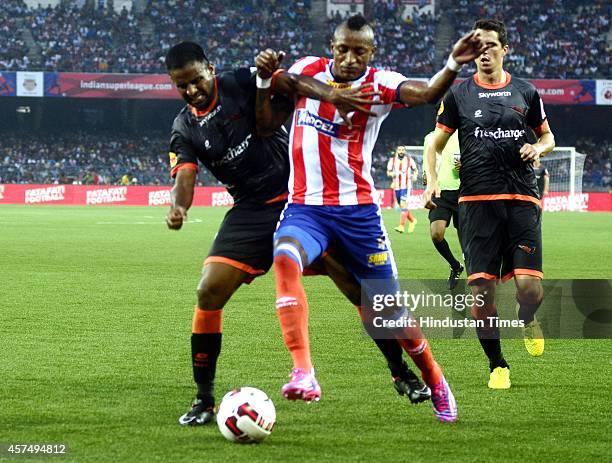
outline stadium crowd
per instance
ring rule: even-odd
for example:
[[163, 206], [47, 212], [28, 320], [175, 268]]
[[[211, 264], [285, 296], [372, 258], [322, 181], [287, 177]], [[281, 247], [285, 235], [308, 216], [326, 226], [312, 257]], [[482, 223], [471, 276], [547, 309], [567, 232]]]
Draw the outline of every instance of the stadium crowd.
[[[0, 150], [0, 183], [79, 184], [121, 184], [128, 177], [130, 184], [169, 185], [173, 182], [169, 175], [167, 134], [160, 133], [144, 137], [113, 133], [73, 133], [69, 134], [3, 134]], [[578, 140], [576, 146], [578, 152], [588, 153], [584, 166], [583, 187], [586, 191], [607, 191], [612, 189], [612, 141], [603, 142], [588, 138]], [[386, 164], [398, 144], [422, 146], [422, 140], [398, 138], [381, 135], [373, 154], [373, 177], [378, 188], [388, 188], [390, 180], [386, 177]], [[199, 185], [221, 185], [206, 169], [202, 168], [197, 176]], [[422, 188], [422, 170], [420, 158], [416, 158], [420, 174], [415, 188]]]
[[[377, 46], [377, 50], [373, 59], [373, 65], [376, 67], [401, 71], [411, 76], [429, 77], [436, 71], [434, 62], [435, 50], [436, 18], [430, 13], [420, 13], [416, 12], [403, 20], [401, 16], [401, 11], [396, 7], [394, 2], [387, 2], [383, 0], [378, 0], [374, 9], [374, 15], [370, 22], [374, 28]], [[333, 31], [345, 18], [337, 12], [328, 21], [329, 37]], [[323, 55], [327, 54], [327, 50], [320, 50]]]
[[[168, 136], [156, 135], [141, 137], [112, 133], [99, 133], [92, 135], [88, 133], [54, 134], [12, 134], [2, 134], [3, 143], [0, 149], [0, 183], [79, 184], [119, 184], [127, 178], [131, 184], [163, 185], [172, 183], [169, 173], [168, 156]], [[216, 180], [203, 168], [199, 176], [199, 184], [216, 185]]]
[[2, 45], [0, 48], [0, 71], [5, 70], [25, 70], [31, 65], [28, 56], [29, 50], [21, 36], [14, 32], [20, 29], [20, 25], [28, 10], [22, 0], [3, 0], [0, 10], [0, 42]]
[[[609, 78], [612, 74], [612, 60], [607, 39], [610, 28], [611, 5], [605, 0], [598, 0], [587, 2], [580, 0], [548, 0], [537, 2], [526, 2], [519, 0], [509, 0], [505, 2], [489, 2], [485, 4], [468, 0], [459, 0], [453, 3], [450, 17], [453, 21], [457, 37], [469, 31], [474, 22], [474, 18], [487, 17], [499, 19], [505, 22], [508, 32], [510, 50], [504, 65], [510, 73], [523, 77], [568, 79], [573, 78]], [[464, 74], [474, 72], [475, 68], [466, 67]]]
[[[5, 0], [0, 11], [0, 39], [4, 45], [0, 51], [0, 70], [50, 70], [57, 71], [163, 73], [163, 52], [178, 40], [192, 39], [202, 43], [219, 70], [238, 65], [251, 65], [257, 52], [266, 47], [287, 50], [289, 63], [299, 56], [326, 52], [315, 47], [310, 0], [235, 0], [231, 2], [200, 2], [196, 0], [149, 0], [144, 11], [138, 14], [124, 9], [118, 12], [111, 8], [81, 8], [74, 2], [62, 2], [55, 7], [28, 8], [22, 0]], [[376, 29], [378, 48], [375, 65], [390, 67], [413, 76], [428, 77], [440, 63], [434, 63], [435, 39], [442, 15], [450, 18], [457, 35], [466, 32], [477, 18], [483, 16], [501, 18], [508, 24], [511, 49], [507, 64], [508, 70], [520, 76], [538, 78], [586, 78], [609, 77], [612, 63], [606, 39], [610, 26], [610, 9], [606, 0], [597, 0], [586, 5], [581, 0], [548, 0], [528, 4], [517, 0], [487, 4], [466, 0], [451, 2], [449, 9], [434, 16], [415, 9], [404, 19], [394, 0], [375, 0], [371, 21]], [[36, 45], [31, 52], [21, 35], [14, 32], [30, 30]], [[337, 12], [329, 19], [330, 29], [342, 19]]]

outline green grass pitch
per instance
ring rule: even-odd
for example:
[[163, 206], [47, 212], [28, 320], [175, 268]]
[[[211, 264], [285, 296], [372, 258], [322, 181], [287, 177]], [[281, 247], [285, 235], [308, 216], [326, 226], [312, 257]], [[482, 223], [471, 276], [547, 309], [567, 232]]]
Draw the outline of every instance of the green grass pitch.
[[[395, 393], [381, 355], [363, 335], [354, 309], [343, 299], [327, 279], [313, 276], [305, 280], [311, 311], [311, 338], [314, 361], [323, 390], [322, 402], [310, 405], [285, 401], [278, 392], [290, 369], [290, 358], [283, 345], [275, 313], [273, 275], [267, 275], [240, 290], [225, 309], [223, 349], [218, 369], [217, 396], [236, 386], [253, 385], [269, 393], [277, 406], [278, 422], [271, 437], [261, 445], [241, 446], [226, 442], [215, 427], [183, 428], [176, 423], [193, 398], [189, 345], [191, 320], [201, 264], [225, 210], [194, 207], [189, 216], [191, 222], [179, 232], [168, 231], [163, 223], [166, 208], [110, 207], [0, 206], [1, 281], [0, 314], [0, 443], [68, 443], [70, 453], [53, 461], [105, 462], [350, 461], [601, 461], [610, 458], [610, 419], [611, 341], [548, 340], [544, 357], [530, 359], [519, 340], [504, 341], [505, 354], [512, 366], [512, 389], [493, 392], [486, 387], [487, 364], [476, 340], [432, 340], [432, 346], [457, 397], [459, 422], [448, 426], [435, 422], [429, 403], [413, 406]], [[546, 278], [612, 278], [610, 239], [612, 214], [558, 213], [544, 216], [544, 261]], [[449, 270], [430, 244], [426, 214], [420, 210], [415, 234], [391, 235], [401, 278], [446, 278]], [[389, 230], [396, 224], [397, 212], [383, 212]], [[456, 236], [449, 234], [453, 249], [457, 252]]]

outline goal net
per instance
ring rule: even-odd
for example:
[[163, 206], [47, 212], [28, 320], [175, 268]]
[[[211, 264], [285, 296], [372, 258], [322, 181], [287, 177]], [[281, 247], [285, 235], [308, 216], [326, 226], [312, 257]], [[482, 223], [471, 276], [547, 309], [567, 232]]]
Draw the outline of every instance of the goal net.
[[[562, 192], [571, 195], [578, 195], [582, 193], [582, 180], [586, 154], [578, 153], [574, 147], [557, 147], [552, 152], [541, 158], [542, 164], [547, 168], [549, 175], [549, 192]], [[417, 190], [424, 189], [422, 174], [422, 168], [423, 146], [407, 146], [407, 153], [416, 161], [419, 171], [418, 181], [413, 184], [413, 188]]]

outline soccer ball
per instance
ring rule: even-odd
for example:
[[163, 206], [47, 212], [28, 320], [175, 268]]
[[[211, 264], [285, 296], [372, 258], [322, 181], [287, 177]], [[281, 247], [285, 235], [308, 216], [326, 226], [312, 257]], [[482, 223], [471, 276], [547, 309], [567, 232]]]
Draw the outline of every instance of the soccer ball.
[[260, 442], [270, 435], [276, 419], [276, 413], [274, 405], [270, 398], [262, 391], [253, 387], [242, 387], [228, 392], [222, 399], [217, 414], [217, 422], [219, 430], [226, 439], [233, 442], [244, 443]]

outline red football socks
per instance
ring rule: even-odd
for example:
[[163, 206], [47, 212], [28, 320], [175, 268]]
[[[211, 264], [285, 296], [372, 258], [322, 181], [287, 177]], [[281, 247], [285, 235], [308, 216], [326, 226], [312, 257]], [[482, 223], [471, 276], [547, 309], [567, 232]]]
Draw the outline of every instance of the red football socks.
[[291, 354], [295, 368], [299, 368], [309, 372], [312, 368], [308, 332], [308, 307], [305, 292], [300, 280], [301, 272], [299, 265], [287, 255], [280, 255], [274, 258], [274, 268], [276, 279], [276, 308], [285, 344]]

